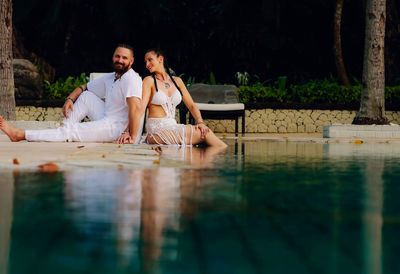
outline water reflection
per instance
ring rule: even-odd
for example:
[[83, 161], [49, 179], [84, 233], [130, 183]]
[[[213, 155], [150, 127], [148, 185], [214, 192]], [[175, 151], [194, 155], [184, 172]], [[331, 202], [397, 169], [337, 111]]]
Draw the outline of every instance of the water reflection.
[[[385, 171], [385, 162], [398, 158], [400, 154], [400, 147], [396, 144], [373, 143], [371, 144], [356, 145], [354, 144], [332, 144], [328, 146], [327, 155], [331, 158], [342, 160], [342, 166], [348, 166], [352, 164], [352, 161], [359, 159], [366, 159], [363, 162], [362, 174], [364, 178], [364, 184], [363, 188], [364, 192], [362, 219], [363, 251], [364, 273], [373, 274], [381, 274], [383, 270], [383, 227], [384, 218], [383, 214], [384, 206], [384, 198], [385, 182], [382, 177]], [[387, 183], [392, 183], [389, 179]]]
[[[389, 242], [395, 242], [398, 237], [398, 211], [392, 213], [392, 223], [385, 222], [384, 208], [388, 197], [393, 197], [392, 207], [398, 208], [397, 197], [400, 193], [400, 188], [395, 188], [400, 172], [397, 155], [381, 153], [391, 149], [378, 146], [375, 152], [368, 147], [302, 143], [246, 142], [242, 151], [246, 153], [240, 158], [232, 145], [227, 152], [193, 148], [163, 148], [163, 157], [159, 167], [150, 168], [113, 170], [82, 169], [50, 175], [1, 173], [0, 182], [0, 271], [6, 272], [8, 262], [9, 274], [20, 273], [96, 273], [273, 273], [278, 269], [282, 273], [396, 273], [400, 266], [392, 260], [390, 271], [385, 255], [391, 252]], [[6, 259], [11, 249], [10, 260]]]
[[364, 212], [362, 216], [363, 220], [364, 228], [363, 232], [364, 236], [364, 241], [365, 251], [364, 255], [365, 265], [365, 273], [370, 274], [382, 274], [382, 238], [383, 216], [382, 217], [383, 207], [384, 183], [382, 179], [384, 168], [384, 162], [383, 158], [376, 158], [374, 159], [369, 159], [366, 164], [365, 175], [365, 191]]
[[253, 164], [257, 163], [264, 164], [274, 164], [283, 163], [289, 165], [304, 162], [320, 161], [324, 156], [327, 144], [319, 144], [307, 142], [293, 142], [271, 141], [268, 142], [260, 140], [250, 141], [245, 143], [245, 147], [240, 151], [245, 151], [245, 161]]
[[[161, 255], [170, 260], [175, 260], [178, 255], [176, 234], [180, 231], [180, 215], [189, 215], [183, 211], [188, 210], [182, 201], [181, 196], [193, 195], [193, 186], [198, 188], [201, 176], [198, 168], [212, 168], [215, 155], [224, 152], [220, 149], [208, 148], [192, 148], [164, 147], [163, 152], [165, 164], [173, 167], [159, 167], [152, 169], [122, 170], [109, 170], [101, 171], [94, 169], [77, 170], [65, 173], [65, 199], [80, 233], [84, 234], [87, 242], [94, 242], [99, 241], [98, 237], [99, 233], [108, 237], [115, 235], [120, 267], [128, 267], [136, 271], [154, 269]], [[180, 160], [180, 168], [174, 167]], [[182, 167], [191, 166], [190, 170]], [[91, 245], [95, 247], [98, 245], [93, 243]]]
[[13, 175], [11, 171], [2, 171], [0, 175], [0, 274], [7, 274], [8, 264], [9, 252], [11, 233], [12, 216], [13, 204], [13, 194], [14, 182]]

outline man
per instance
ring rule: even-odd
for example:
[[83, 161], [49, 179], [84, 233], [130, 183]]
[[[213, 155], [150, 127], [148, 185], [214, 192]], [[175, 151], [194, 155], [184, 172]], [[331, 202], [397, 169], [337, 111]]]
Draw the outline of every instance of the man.
[[[120, 143], [137, 143], [140, 141], [143, 117], [138, 116], [142, 94], [142, 82], [141, 78], [131, 67], [134, 61], [134, 55], [133, 50], [130, 46], [123, 44], [119, 44], [115, 49], [112, 60], [114, 68], [114, 72], [105, 74], [103, 77], [96, 79], [78, 87], [68, 96], [63, 107], [63, 113], [65, 117], [62, 126], [56, 129], [36, 130], [24, 130], [14, 127], [8, 123], [0, 115], [0, 129], [14, 142], [23, 140], [34, 141], [65, 142], [71, 141], [84, 142], [106, 142], [117, 141]], [[91, 122], [79, 122], [86, 116], [90, 118]], [[101, 98], [105, 98], [104, 102]]]

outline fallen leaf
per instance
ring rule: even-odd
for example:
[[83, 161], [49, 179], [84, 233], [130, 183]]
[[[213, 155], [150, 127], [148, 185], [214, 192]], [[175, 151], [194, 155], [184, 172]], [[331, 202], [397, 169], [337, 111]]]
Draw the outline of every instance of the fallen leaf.
[[153, 164], [160, 164], [160, 160], [158, 159], [156, 160], [155, 161], [154, 159]]
[[13, 159], [13, 164], [15, 165], [19, 165], [20, 163], [18, 159], [16, 158]]
[[356, 144], [361, 144], [364, 142], [362, 140], [358, 139], [357, 139], [353, 142]]
[[49, 162], [38, 166], [40, 171], [42, 172], [51, 173], [59, 171], [59, 166], [56, 164], [52, 162]]
[[154, 147], [156, 148], [152, 148], [160, 155], [162, 154], [162, 150], [161, 147]]

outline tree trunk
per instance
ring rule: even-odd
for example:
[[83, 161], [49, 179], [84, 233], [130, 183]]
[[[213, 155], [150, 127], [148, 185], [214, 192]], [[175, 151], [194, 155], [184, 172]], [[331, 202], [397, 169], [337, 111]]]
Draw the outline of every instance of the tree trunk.
[[14, 86], [14, 81], [12, 61], [12, 0], [0, 0], [0, 114], [7, 119], [15, 120], [15, 109]]
[[353, 124], [388, 124], [388, 120], [385, 116], [385, 80], [384, 57], [385, 22], [386, 20], [386, 0], [367, 0], [366, 13], [366, 30], [365, 37], [364, 56], [361, 97], [360, 108], [356, 116], [353, 121]]
[[346, 86], [350, 86], [350, 83], [345, 66], [343, 58], [342, 50], [341, 35], [341, 24], [342, 18], [343, 4], [344, 0], [336, 0], [334, 19], [334, 29], [333, 33], [334, 37], [333, 42], [334, 40], [334, 52], [335, 60], [338, 76], [340, 83]]

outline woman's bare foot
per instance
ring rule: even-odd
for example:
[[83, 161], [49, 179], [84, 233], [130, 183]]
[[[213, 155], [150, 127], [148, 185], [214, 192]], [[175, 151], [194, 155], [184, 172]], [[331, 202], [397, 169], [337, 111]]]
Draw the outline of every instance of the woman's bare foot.
[[24, 130], [17, 128], [16, 128], [11, 125], [1, 116], [0, 117], [0, 129], [9, 137], [12, 142], [17, 142], [23, 140], [25, 140], [25, 134]]

